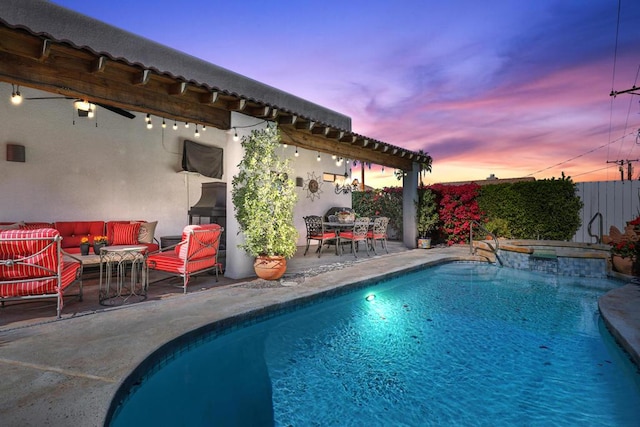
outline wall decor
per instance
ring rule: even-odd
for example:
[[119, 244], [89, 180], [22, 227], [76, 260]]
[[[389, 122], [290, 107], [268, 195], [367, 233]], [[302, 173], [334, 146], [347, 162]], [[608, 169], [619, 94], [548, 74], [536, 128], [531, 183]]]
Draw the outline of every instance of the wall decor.
[[315, 172], [310, 172], [312, 173], [307, 173], [308, 177], [304, 184], [303, 190], [307, 190], [307, 198], [310, 198], [312, 202], [317, 198], [319, 199], [322, 192], [321, 188], [323, 184], [322, 180], [320, 180], [320, 175], [316, 176]]

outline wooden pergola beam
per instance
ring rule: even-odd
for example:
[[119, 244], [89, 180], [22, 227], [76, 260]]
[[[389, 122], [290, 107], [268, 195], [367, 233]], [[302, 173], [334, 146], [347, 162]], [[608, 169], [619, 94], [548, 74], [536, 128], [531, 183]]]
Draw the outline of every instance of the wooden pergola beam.
[[151, 114], [172, 120], [196, 123], [226, 130], [230, 128], [232, 110], [254, 117], [276, 121], [283, 130], [283, 139], [289, 143], [300, 147], [405, 170], [411, 170], [413, 162], [426, 162], [428, 158], [340, 129], [255, 101], [250, 101], [239, 96], [186, 81], [168, 74], [162, 74], [122, 60], [112, 59], [92, 51], [40, 37], [21, 29], [14, 29], [0, 25], [0, 80], [64, 96], [83, 99], [144, 114]]

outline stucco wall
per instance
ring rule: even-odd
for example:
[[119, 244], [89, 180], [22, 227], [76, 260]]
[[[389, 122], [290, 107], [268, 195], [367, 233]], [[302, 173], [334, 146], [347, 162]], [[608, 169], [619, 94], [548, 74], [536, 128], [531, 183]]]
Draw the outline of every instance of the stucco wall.
[[[60, 99], [44, 100], [26, 100], [18, 107], [9, 104], [10, 86], [3, 83], [0, 87], [0, 115], [4, 124], [0, 128], [0, 143], [3, 151], [0, 160], [0, 173], [1, 221], [111, 220], [132, 219], [158, 220], [157, 235], [179, 234], [188, 221], [187, 209], [199, 199], [201, 182], [215, 180], [197, 175], [180, 173], [182, 143], [184, 139], [193, 139], [194, 125], [185, 130], [183, 122], [174, 132], [171, 121], [163, 132], [160, 118], [153, 117], [153, 130], [146, 129], [143, 115], [138, 113], [136, 119], [128, 119], [101, 108], [94, 119], [74, 117], [73, 100]], [[7, 143], [25, 145], [26, 163], [7, 162], [4, 154]], [[226, 133], [207, 130], [197, 142], [226, 148]], [[22, 90], [24, 96], [53, 96], [27, 88]]]

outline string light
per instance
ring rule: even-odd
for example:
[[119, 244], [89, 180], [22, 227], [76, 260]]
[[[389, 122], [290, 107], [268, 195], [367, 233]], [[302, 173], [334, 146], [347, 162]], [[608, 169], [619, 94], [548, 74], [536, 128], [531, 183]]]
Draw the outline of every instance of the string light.
[[202, 126], [202, 130], [204, 133], [207, 129], [206, 125], [203, 124]]
[[337, 156], [336, 154], [333, 154], [332, 157], [333, 160], [336, 160]]
[[284, 149], [288, 148], [288, 144], [286, 143], [285, 143], [283, 144], [283, 148], [286, 148]]
[[189, 123], [187, 122], [185, 122], [185, 128], [189, 128]]
[[162, 127], [163, 129], [166, 128], [166, 123], [164, 118], [163, 117], [162, 123]]
[[17, 89], [12, 83], [12, 91], [11, 100], [12, 104], [16, 105], [20, 105], [22, 102], [23, 98], [20, 92], [19, 86], [18, 84]]
[[177, 130], [178, 126], [177, 127], [177, 123], [174, 119], [174, 123], [172, 128], [174, 129], [172, 130]]
[[317, 157], [317, 161], [319, 162], [321, 161], [321, 157], [319, 152], [318, 151]]
[[234, 126], [233, 130], [234, 128], [234, 134], [233, 139], [234, 141], [238, 141], [239, 139], [238, 132], [237, 134], [237, 130]]
[[151, 122], [150, 114], [148, 113], [147, 113], [145, 118], [145, 122], [147, 123]]
[[200, 134], [198, 130], [198, 126], [196, 123], [196, 127], [194, 137], [199, 138], [200, 136]]
[[294, 154], [296, 156], [294, 157], [299, 157], [299, 154], [297, 146]]

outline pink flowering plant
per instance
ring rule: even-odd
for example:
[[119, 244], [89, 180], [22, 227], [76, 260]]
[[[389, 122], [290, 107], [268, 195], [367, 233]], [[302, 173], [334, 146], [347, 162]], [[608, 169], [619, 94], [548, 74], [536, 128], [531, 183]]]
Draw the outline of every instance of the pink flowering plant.
[[617, 255], [623, 258], [632, 257], [636, 256], [638, 252], [639, 246], [637, 241], [629, 240], [625, 239], [617, 242], [612, 242], [611, 252], [613, 255]]

